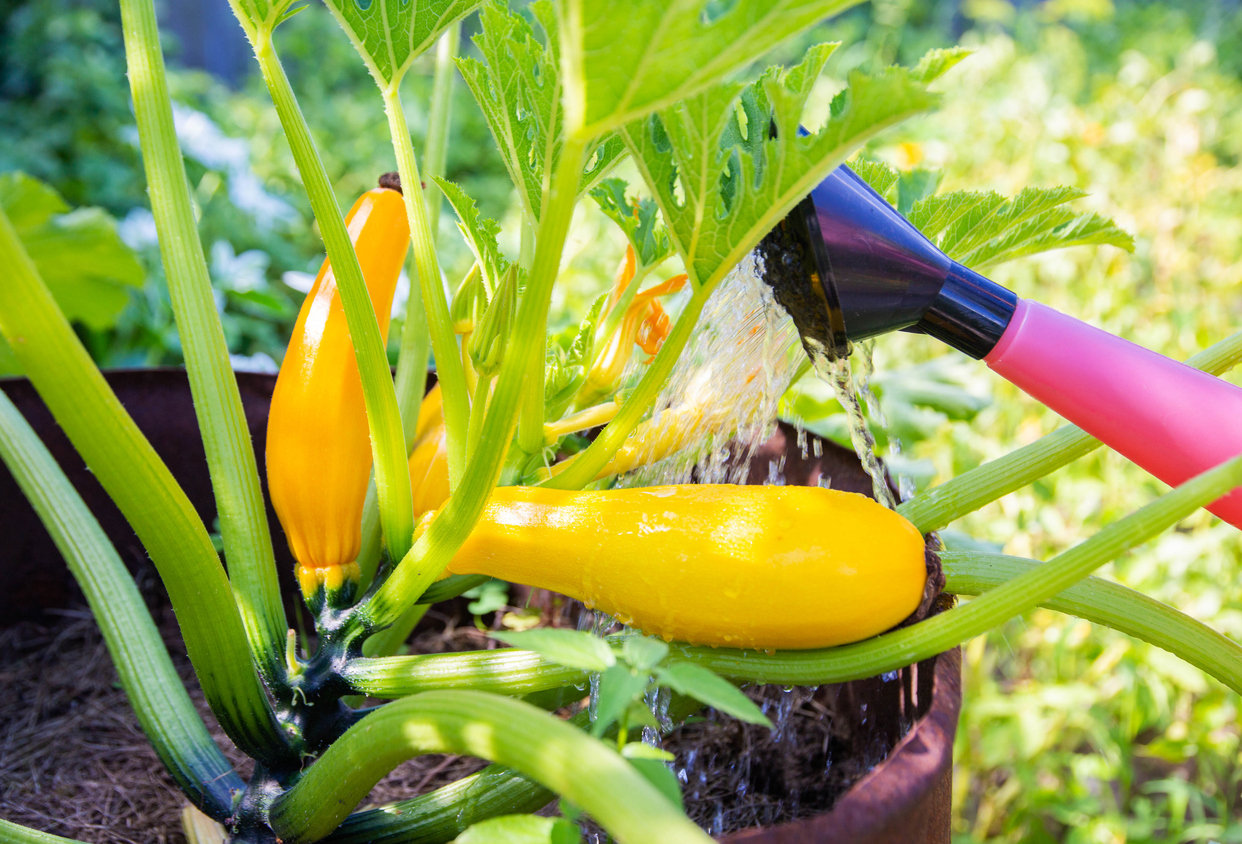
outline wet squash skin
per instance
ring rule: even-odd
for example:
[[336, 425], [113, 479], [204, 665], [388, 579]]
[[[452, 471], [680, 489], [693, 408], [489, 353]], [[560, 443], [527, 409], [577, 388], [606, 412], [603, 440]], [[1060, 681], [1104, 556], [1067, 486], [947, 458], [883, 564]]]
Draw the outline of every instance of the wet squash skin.
[[652, 635], [702, 645], [772, 650], [818, 648], [859, 641], [889, 629], [908, 617], [921, 602], [926, 578], [923, 538], [909, 521], [864, 496], [812, 487], [687, 485], [574, 492], [526, 487], [497, 488], [477, 526], [450, 564], [450, 574], [483, 574], [572, 596]]

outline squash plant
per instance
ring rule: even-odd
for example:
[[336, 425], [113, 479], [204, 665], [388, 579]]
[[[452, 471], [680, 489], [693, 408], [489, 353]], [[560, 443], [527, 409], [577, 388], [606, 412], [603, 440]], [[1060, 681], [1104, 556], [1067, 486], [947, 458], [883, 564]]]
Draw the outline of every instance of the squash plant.
[[[486, 2], [476, 43], [484, 60], [458, 58], [458, 21], [481, 5], [475, 0], [326, 0], [373, 76], [389, 121], [417, 274], [394, 383], [359, 260], [309, 130], [274, 49], [274, 28], [304, 7], [294, 0], [233, 0], [297, 163], [333, 269], [355, 356], [369, 435], [374, 480], [357, 517], [361, 533], [353, 587], [331, 597], [308, 585], [319, 647], [299, 655], [284, 614], [256, 466], [212, 293], [176, 138], [152, 0], [121, 0], [128, 71], [154, 217], [217, 502], [227, 571], [189, 501], [92, 364], [7, 214], [0, 210], [0, 331], [57, 420], [146, 547], [167, 589], [200, 685], [223, 730], [257, 765], [249, 783], [233, 770], [198, 718], [129, 576], [92, 516], [19, 413], [0, 395], [0, 454], [40, 515], [85, 591], [141, 725], [187, 798], [237, 842], [295, 842], [575, 840], [572, 824], [527, 815], [559, 795], [624, 842], [709, 840], [681, 813], [676, 782], [652, 749], [627, 740], [633, 707], [653, 685], [675, 691], [670, 716], [682, 721], [703, 703], [752, 721], [764, 719], [732, 683], [820, 684], [873, 676], [930, 657], [1039, 604], [1063, 609], [1155, 642], [1242, 691], [1242, 648], [1168, 606], [1088, 577], [1093, 570], [1242, 483], [1242, 458], [1212, 469], [1045, 564], [995, 555], [945, 554], [949, 590], [982, 597], [914, 625], [840, 647], [766, 652], [697, 647], [633, 634], [605, 640], [570, 631], [538, 630], [503, 637], [516, 648], [464, 654], [391, 656], [429, 604], [477, 586], [478, 578], [442, 575], [481, 519], [496, 484], [540, 484], [550, 490], [577, 490], [595, 481], [645, 418], [715, 287], [808, 190], [875, 133], [936, 104], [927, 86], [965, 55], [957, 50], [932, 52], [915, 67], [852, 73], [822, 125], [800, 136], [804, 108], [833, 45], [814, 45], [793, 67], [769, 69], [749, 84], [736, 79], [773, 47], [850, 4], [851, 0], [651, 0], [621, 4], [536, 0], [525, 15]], [[522, 207], [521, 253], [512, 265], [496, 248], [497, 229], [458, 187], [439, 179], [449, 127], [446, 91], [457, 66], [491, 126]], [[588, 191], [625, 231], [632, 248], [617, 296], [596, 302], [569, 350], [549, 342], [546, 319], [574, 207]], [[952, 216], [972, 223], [981, 262], [1077, 242], [1118, 242], [1114, 229], [1055, 210], [1068, 194], [1016, 196], [1009, 222], [1025, 222], [1026, 247], [985, 212], [1006, 202], [974, 194], [924, 198], [908, 210], [927, 227]], [[901, 504], [900, 513], [923, 535], [1081, 456], [1099, 443], [1069, 427]], [[415, 442], [428, 348], [437, 360], [449, 497], [416, 531], [407, 458]], [[353, 812], [374, 783], [405, 758], [432, 751], [478, 756], [496, 764], [439, 790], [383, 809]], [[398, 91], [413, 60], [439, 42], [432, 129], [421, 170]], [[608, 343], [638, 302], [655, 352], [636, 387], [618, 400]], [[451, 300], [442, 286], [434, 236], [441, 193], [451, 201], [477, 263]], [[688, 299], [674, 323], [637, 293], [641, 278], [674, 251], [684, 264]], [[608, 422], [562, 472], [540, 472], [565, 435]], [[1217, 374], [1242, 358], [1242, 334], [1202, 352], [1192, 363]], [[548, 711], [577, 698], [591, 674], [600, 675], [598, 709], [563, 721]], [[634, 202], [608, 172], [628, 155], [652, 199]], [[66, 840], [0, 821], [6, 841], [45, 842]], [[885, 191], [898, 181], [879, 168], [865, 174]], [[392, 701], [356, 709], [359, 694]]]

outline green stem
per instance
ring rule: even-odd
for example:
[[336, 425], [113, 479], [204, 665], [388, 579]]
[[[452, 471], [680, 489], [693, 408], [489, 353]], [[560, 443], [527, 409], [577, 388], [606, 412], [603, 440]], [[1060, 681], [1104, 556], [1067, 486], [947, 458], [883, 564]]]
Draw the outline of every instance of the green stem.
[[[443, 285], [435, 247], [434, 234], [431, 230], [420, 176], [409, 132], [396, 84], [382, 91], [401, 180], [411, 234], [414, 258], [442, 395], [446, 435], [450, 488], [455, 491], [461, 480], [465, 464], [466, 434], [469, 410], [469, 397], [465, 375]], [[403, 557], [407, 548], [397, 550], [390, 548], [394, 558]]]
[[[424, 154], [424, 172], [428, 178], [446, 176], [447, 149], [452, 116], [453, 90], [456, 77], [456, 60], [460, 46], [461, 29], [459, 22], [447, 28], [438, 42]], [[442, 194], [433, 182], [426, 193], [428, 224], [433, 236], [439, 231], [439, 222], [442, 205]]]
[[[492, 765], [480, 772], [420, 797], [352, 814], [333, 833], [323, 840], [323, 844], [441, 844], [454, 838], [471, 825], [485, 819], [505, 814], [533, 812], [547, 805], [555, 798], [555, 794], [539, 784], [504, 766]], [[680, 723], [703, 707], [691, 698], [675, 694], [669, 703], [667, 716], [675, 723]], [[587, 713], [581, 712], [568, 720], [578, 728], [583, 729], [589, 725]]]
[[360, 568], [359, 593], [363, 593], [371, 585], [379, 566], [383, 551], [382, 533], [374, 475], [373, 472], [368, 482], [361, 519], [361, 535], [360, 550], [356, 560]]
[[707, 288], [698, 288], [685, 307], [669, 335], [633, 393], [624, 403], [615, 417], [586, 450], [580, 453], [564, 471], [540, 484], [548, 488], [565, 489], [579, 489], [593, 481], [648, 412], [663, 388], [692, 333], [709, 295]]
[[439, 844], [452, 840], [473, 824], [499, 815], [536, 812], [555, 799], [554, 793], [503, 765], [491, 765], [478, 773], [461, 779], [427, 794], [391, 805], [352, 814], [333, 832], [321, 844]]
[[537, 691], [586, 683], [588, 672], [551, 663], [531, 651], [504, 648], [495, 650], [450, 654], [422, 655], [350, 660], [341, 675], [356, 693], [377, 697], [402, 697], [425, 691], [445, 689], [468, 689], [508, 695], [522, 695]]
[[86, 844], [77, 839], [71, 839], [35, 830], [4, 820], [0, 818], [0, 839], [8, 844]]
[[152, 0], [123, 0], [121, 4], [128, 72], [144, 165], [163, 263], [213, 487], [230, 579], [255, 658], [266, 681], [283, 683], [282, 649], [287, 625], [280, 596], [273, 548], [249, 430], [246, 422], [191, 205], [187, 179], [177, 139]]
[[425, 692], [381, 707], [338, 739], [292, 788], [273, 803], [270, 817], [273, 830], [282, 841], [298, 844], [315, 841], [329, 834], [382, 777], [404, 760], [426, 753], [453, 753], [472, 756], [507, 765], [564, 797], [591, 815], [622, 844], [659, 841], [665, 844], [712, 842], [709, 838], [619, 754], [575, 727], [527, 703], [485, 693], [462, 691]]
[[429, 609], [430, 604], [412, 604], [393, 625], [375, 633], [364, 642], [363, 653], [365, 657], [383, 658], [395, 653], [405, 642]]
[[[1159, 647], [1199, 668], [1236, 692], [1242, 692], [1242, 646], [1199, 621], [1165, 604], [1121, 585], [1095, 577], [1089, 577], [1042, 603], [1044, 607], [1102, 624]], [[967, 552], [943, 552], [941, 557], [946, 577], [946, 591], [961, 595], [981, 595], [1040, 567], [1039, 562], [1004, 555]]]
[[493, 376], [489, 375], [482, 375], [479, 379], [472, 401], [468, 427], [467, 444], [467, 453], [469, 460], [473, 458], [481, 433], [487, 407], [490, 388]]
[[409, 549], [413, 532], [412, 502], [401, 418], [382, 338], [363, 274], [326, 172], [306, 122], [272, 43], [270, 30], [259, 30], [254, 39], [254, 50], [260, 69], [273, 101], [314, 212], [336, 280], [356, 356], [371, 437], [374, 472], [384, 540], [393, 556], [400, 557]]
[[410, 551], [359, 614], [359, 622], [374, 629], [390, 624], [440, 576], [473, 528], [499, 478], [517, 422], [523, 383], [533, 358], [542, 352], [546, 331], [547, 312], [576, 198], [576, 186], [582, 170], [583, 146], [565, 142], [541, 225], [528, 287], [522, 297], [483, 426], [477, 459], [470, 461], [460, 486]]
[[1205, 504], [1210, 503], [1242, 483], [1242, 456], [1193, 478], [1147, 506], [1114, 523], [1074, 548], [966, 604], [917, 624], [858, 643], [823, 650], [768, 653], [682, 646], [674, 647], [674, 655], [703, 665], [722, 675], [740, 681], [803, 685], [839, 682], [870, 677], [921, 661], [985, 632], [1015, 616], [1045, 602], [1087, 576], [1091, 571], [1160, 533]]
[[[909, 519], [923, 534], [939, 530], [953, 521], [1070, 463], [1100, 446], [1101, 442], [1075, 426], [1067, 425], [1007, 455], [977, 467], [920, 494], [899, 506], [897, 511]], [[1187, 364], [1214, 375], [1221, 375], [1242, 361], [1242, 332], [1237, 332], [1188, 359]]]
[[102, 632], [121, 683], [142, 728], [173, 779], [193, 803], [219, 819], [231, 813], [235, 796], [245, 787], [210, 736], [184, 688], [138, 589], [104, 532], [36, 434], [6, 396], [0, 390], [0, 456], [37, 513], [83, 591]]
[[177, 616], [187, 650], [209, 704], [229, 737], [249, 755], [267, 762], [280, 762], [286, 746], [252, 659], [245, 629], [228, 580], [209, 537], [191, 502], [105, 381], [37, 273], [6, 214], [0, 208], [0, 266], [7, 270], [0, 288], [0, 329], [47, 407], [101, 485], [130, 524], [156, 566]]

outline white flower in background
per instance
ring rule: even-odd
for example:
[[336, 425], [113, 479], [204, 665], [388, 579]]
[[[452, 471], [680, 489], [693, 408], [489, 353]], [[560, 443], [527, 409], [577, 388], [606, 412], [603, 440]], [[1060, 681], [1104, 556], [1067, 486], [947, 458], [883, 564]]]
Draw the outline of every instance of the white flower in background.
[[211, 246], [211, 274], [217, 285], [223, 289], [243, 292], [266, 288], [266, 272], [271, 259], [266, 252], [257, 249], [235, 254], [232, 244], [224, 240], [218, 240]]
[[130, 210], [123, 219], [119, 221], [117, 227], [118, 233], [125, 244], [135, 251], [141, 251], [158, 243], [157, 231], [152, 212], [148, 209], [143, 207], [135, 207]]
[[275, 360], [269, 355], [263, 352], [259, 352], [252, 355], [230, 355], [230, 362], [234, 371], [273, 374], [277, 373], [279, 368]]
[[183, 152], [208, 168], [226, 174], [230, 199], [236, 207], [252, 215], [260, 229], [267, 230], [275, 221], [286, 222], [296, 218], [296, 212], [291, 205], [267, 192], [250, 166], [248, 141], [229, 137], [206, 114], [174, 102], [173, 108], [176, 133]]
[[307, 295], [313, 286], [316, 276], [310, 273], [290, 270], [283, 273], [281, 279], [284, 284], [292, 289]]

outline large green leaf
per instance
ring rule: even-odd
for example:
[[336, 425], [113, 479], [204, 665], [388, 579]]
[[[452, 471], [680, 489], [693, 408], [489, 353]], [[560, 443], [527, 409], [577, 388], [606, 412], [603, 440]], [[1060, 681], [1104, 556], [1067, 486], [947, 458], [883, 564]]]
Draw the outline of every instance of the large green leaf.
[[858, 146], [879, 131], [936, 103], [936, 98], [909, 69], [894, 67], [875, 75], [852, 72], [849, 86], [834, 99], [829, 120], [817, 131], [800, 137], [799, 125], [814, 84], [835, 45], [814, 46], [800, 64], [789, 69], [771, 68], [750, 86], [720, 84], [647, 118], [626, 125], [621, 132], [660, 207], [675, 245], [694, 284], [710, 288], [769, 232], [809, 191]]
[[481, 0], [346, 0], [325, 0], [326, 4], [347, 34], [382, 89], [398, 83], [413, 61], [434, 43], [444, 31], [478, 6]]
[[736, 0], [730, 4], [714, 0], [662, 0], [641, 4], [622, 2], [611, 3], [565, 0], [560, 24], [566, 71], [566, 107], [572, 132], [582, 139], [593, 138], [720, 83], [727, 76], [759, 58], [784, 40], [853, 4], [856, 0]]
[[[559, 160], [564, 134], [564, 116], [561, 103], [560, 54], [555, 10], [549, 0], [538, 0], [529, 7], [544, 34], [545, 45], [526, 18], [497, 3], [488, 3], [481, 12], [482, 29], [473, 40], [484, 56], [485, 63], [472, 58], [458, 58], [458, 65], [492, 131], [525, 213], [537, 224], [543, 207], [543, 194]], [[612, 167], [624, 152], [624, 144], [611, 133], [601, 140], [580, 180], [579, 193], [589, 188]]]
[[142, 286], [144, 270], [136, 255], [119, 237], [114, 220], [100, 208], [84, 208], [72, 211], [51, 187], [23, 173], [15, 172], [0, 175], [0, 204], [8, 214], [27, 252], [67, 318], [97, 330], [110, 328], [129, 300], [129, 289]]

